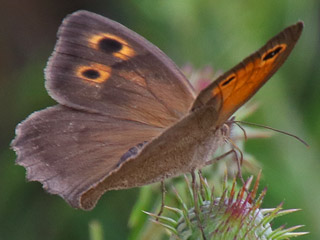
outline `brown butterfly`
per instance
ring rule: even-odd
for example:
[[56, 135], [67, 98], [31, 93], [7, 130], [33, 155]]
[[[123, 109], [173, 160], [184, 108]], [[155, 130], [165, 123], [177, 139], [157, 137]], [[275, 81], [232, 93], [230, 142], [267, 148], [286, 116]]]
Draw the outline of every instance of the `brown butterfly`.
[[217, 79], [197, 96], [189, 82], [170, 59], [160, 50], [142, 37], [116, 22], [87, 11], [77, 11], [66, 18], [59, 29], [56, 47], [46, 69], [46, 87], [51, 97], [60, 104], [32, 114], [17, 127], [12, 146], [18, 156], [16, 162], [26, 168], [28, 181], [40, 181], [48, 192], [60, 195], [74, 208], [92, 209], [102, 194], [106, 191], [114, 189], [124, 189], [145, 185], [197, 169], [205, 165], [217, 148], [229, 134], [225, 129], [226, 121], [241, 106], [274, 74], [287, 58], [297, 41], [303, 29], [303, 23], [299, 22], [285, 29], [266, 43], [263, 47]]

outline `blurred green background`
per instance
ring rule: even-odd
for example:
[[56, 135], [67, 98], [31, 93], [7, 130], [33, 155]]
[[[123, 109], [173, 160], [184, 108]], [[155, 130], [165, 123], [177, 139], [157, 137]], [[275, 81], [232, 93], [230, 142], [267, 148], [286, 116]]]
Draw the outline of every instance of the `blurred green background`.
[[89, 239], [88, 224], [91, 220], [99, 220], [103, 226], [105, 239], [126, 239], [129, 231], [127, 221], [139, 190], [112, 191], [105, 194], [93, 211], [87, 212], [72, 209], [60, 197], [46, 194], [39, 183], [26, 183], [25, 178], [25, 169], [14, 164], [15, 154], [9, 147], [10, 142], [14, 135], [15, 126], [32, 112], [54, 104], [44, 88], [43, 70], [56, 42], [56, 32], [62, 20], [67, 14], [79, 9], [90, 10], [120, 22], [145, 37], [160, 48], [180, 66], [188, 62], [199, 68], [209, 64], [216, 70], [227, 70], [248, 55], [259, 48], [271, 37], [287, 26], [301, 19], [306, 24], [301, 38], [293, 52], [285, 64], [271, 80], [253, 99], [260, 103], [260, 109], [248, 120], [271, 126], [296, 134], [306, 140], [310, 145], [309, 149], [291, 138], [277, 134], [270, 139], [248, 141], [247, 151], [251, 153], [262, 163], [264, 177], [261, 185], [269, 187], [263, 208], [274, 207], [284, 200], [284, 208], [301, 208], [302, 211], [281, 218], [274, 224], [286, 224], [287, 227], [300, 224], [307, 226], [300, 230], [312, 232], [298, 239], [320, 239], [320, 94], [320, 40], [319, 36], [320, 24], [320, 0], [270, 0], [266, 1], [246, 0], [133, 0], [129, 1], [119, 0], [110, 1], [106, 0], [51, 1], [47, 0], [0, 0], [0, 11], [0, 112], [1, 116], [0, 133], [0, 239]]

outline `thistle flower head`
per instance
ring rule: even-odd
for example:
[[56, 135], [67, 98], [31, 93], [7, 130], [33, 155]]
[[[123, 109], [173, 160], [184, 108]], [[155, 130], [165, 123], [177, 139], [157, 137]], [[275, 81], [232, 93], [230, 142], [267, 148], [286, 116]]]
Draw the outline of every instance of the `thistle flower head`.
[[[297, 209], [286, 210], [282, 210], [282, 204], [279, 204], [276, 208], [268, 209], [261, 208], [262, 202], [267, 190], [265, 189], [256, 197], [260, 175], [260, 173], [251, 191], [248, 191], [253, 178], [249, 178], [245, 185], [241, 189], [237, 189], [236, 181], [234, 179], [230, 189], [225, 178], [223, 192], [221, 196], [215, 196], [214, 192], [209, 186], [206, 180], [200, 177], [200, 186], [197, 193], [199, 198], [199, 206], [200, 212], [199, 217], [206, 239], [224, 240], [229, 239], [252, 239], [256, 240], [265, 239], [287, 239], [305, 234], [305, 232], [292, 232], [301, 226], [292, 227], [286, 229], [282, 227], [273, 230], [271, 226], [271, 221], [280, 216], [297, 211]], [[188, 201], [183, 200], [179, 193], [175, 189], [176, 193], [176, 197], [180, 204], [180, 208], [166, 206], [165, 208], [169, 211], [176, 213], [177, 218], [165, 216], [158, 216], [154, 214], [148, 213], [153, 219], [154, 222], [161, 225], [168, 230], [171, 236], [170, 239], [203, 239], [195, 209], [194, 201]], [[190, 183], [186, 184], [190, 187]], [[191, 189], [187, 189], [191, 193]]]

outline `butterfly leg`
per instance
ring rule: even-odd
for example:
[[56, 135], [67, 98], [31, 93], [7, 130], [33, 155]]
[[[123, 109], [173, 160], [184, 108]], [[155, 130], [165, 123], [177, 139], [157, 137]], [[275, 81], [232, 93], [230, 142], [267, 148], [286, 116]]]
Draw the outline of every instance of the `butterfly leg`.
[[203, 227], [202, 226], [200, 216], [200, 211], [198, 195], [198, 187], [196, 181], [195, 169], [191, 171], [192, 181], [192, 187], [194, 202], [194, 209], [198, 224], [198, 226], [201, 232], [203, 240], [206, 240], [206, 238]]
[[205, 194], [203, 185], [204, 181], [204, 178], [202, 174], [202, 172], [199, 168], [198, 172], [200, 183], [200, 193], [203, 200], [207, 199], [205, 198]]
[[165, 196], [166, 190], [165, 186], [164, 181], [161, 181], [161, 188], [162, 194], [161, 207], [157, 215], [158, 217], [156, 219], [157, 222], [158, 220], [158, 218], [163, 212], [165, 204]]
[[[210, 165], [224, 158], [232, 153], [234, 154], [236, 160], [238, 171], [238, 173], [237, 174], [243, 184], [245, 184], [245, 182], [243, 178], [242, 173], [241, 167], [243, 160], [243, 154], [241, 150], [237, 145], [236, 145], [229, 139], [228, 139], [231, 144], [233, 147], [234, 148], [225, 153], [211, 160], [206, 162], [206, 165]], [[240, 160], [239, 158], [236, 151], [237, 149], [240, 154]]]
[[219, 156], [214, 158], [211, 160], [206, 162], [206, 166], [209, 165], [211, 165], [220, 160], [224, 158], [230, 154], [232, 153], [236, 154], [235, 150], [233, 149]]
[[[243, 154], [240, 148], [229, 138], [228, 140], [231, 145], [232, 145], [235, 155], [238, 171], [238, 174], [237, 174], [241, 181], [244, 186], [245, 184], [245, 182], [243, 178], [242, 173], [241, 166], [243, 162]], [[237, 150], [238, 151], [240, 155], [240, 160], [237, 153], [235, 150]]]

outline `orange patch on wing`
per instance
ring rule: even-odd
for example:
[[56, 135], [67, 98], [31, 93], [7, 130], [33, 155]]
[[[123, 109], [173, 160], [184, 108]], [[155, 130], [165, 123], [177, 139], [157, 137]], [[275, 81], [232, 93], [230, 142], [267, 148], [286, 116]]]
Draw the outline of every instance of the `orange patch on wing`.
[[[220, 82], [218, 87], [212, 88], [212, 95], [215, 96], [220, 93], [222, 93], [224, 98], [229, 96], [231, 94], [230, 90], [234, 92], [241, 88], [243, 88], [246, 84], [246, 88], [250, 89], [252, 85], [259, 85], [259, 82], [264, 79], [265, 75], [273, 68], [273, 62], [277, 59], [277, 55], [278, 55], [286, 49], [287, 45], [283, 43], [284, 44], [279, 44], [270, 49], [263, 54], [261, 58], [257, 58], [252, 61], [247, 63], [247, 65], [226, 77], [226, 79]], [[230, 86], [226, 86], [226, 83], [230, 81], [230, 79], [236, 80], [236, 82], [232, 84], [234, 85], [231, 89]], [[249, 80], [248, 78], [248, 73], [252, 74]], [[245, 89], [242, 93], [246, 92]]]
[[101, 41], [106, 40], [110, 40], [115, 42], [113, 43], [117, 43], [120, 45], [121, 43], [121, 48], [118, 50], [110, 53], [114, 56], [123, 60], [127, 60], [135, 56], [135, 52], [133, 48], [131, 47], [129, 43], [120, 37], [107, 33], [99, 33], [101, 34], [97, 34], [93, 35], [88, 39], [90, 47], [94, 48], [95, 49], [100, 50], [100, 45]]
[[217, 84], [219, 84], [219, 85], [213, 88], [211, 92], [213, 97], [217, 95], [222, 93], [224, 98], [227, 97], [225, 93], [226, 93], [226, 90], [224, 89], [231, 89], [226, 85], [233, 84], [233, 85], [235, 84], [230, 82], [238, 80], [235, 78], [237, 78], [236, 74], [232, 73], [223, 80]]
[[258, 90], [265, 81], [268, 75], [274, 67], [275, 62], [283, 51], [286, 49], [287, 45], [285, 44], [278, 44], [265, 52], [261, 57], [257, 57], [251, 61], [247, 62], [246, 65], [238, 69], [220, 81], [219, 81], [218, 85], [211, 90], [212, 97], [220, 96], [223, 102], [221, 113], [226, 115], [234, 109], [241, 105]]
[[111, 67], [96, 63], [94, 63], [90, 65], [85, 65], [79, 66], [76, 70], [76, 76], [84, 80], [96, 83], [102, 83], [106, 81], [110, 78], [111, 74]]
[[121, 77], [123, 77], [125, 79], [135, 83], [140, 86], [145, 87], [146, 87], [146, 82], [144, 78], [140, 76], [136, 73], [131, 71], [132, 72], [124, 71], [119, 71], [118, 75]]

